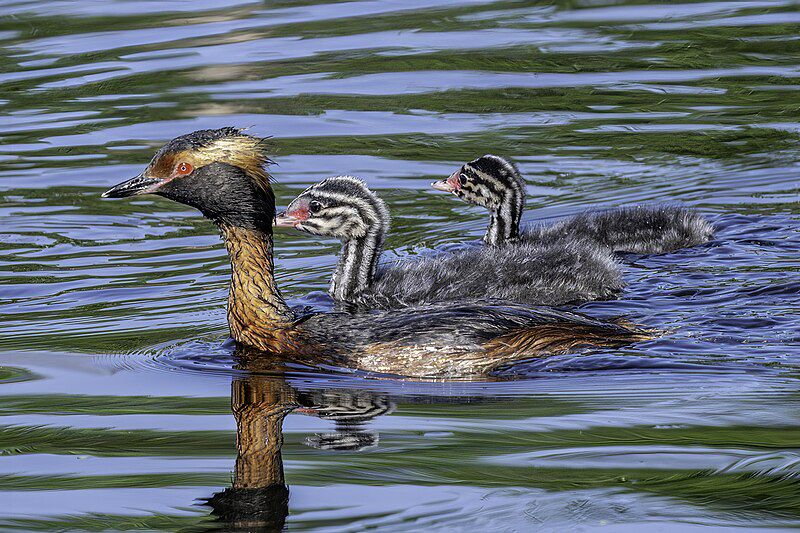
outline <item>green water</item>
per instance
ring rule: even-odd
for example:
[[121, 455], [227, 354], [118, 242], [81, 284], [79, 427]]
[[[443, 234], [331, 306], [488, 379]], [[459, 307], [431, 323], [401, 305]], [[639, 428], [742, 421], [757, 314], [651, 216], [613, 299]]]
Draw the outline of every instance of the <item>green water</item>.
[[[797, 304], [800, 287], [800, 142], [800, 11], [795, 1], [640, 3], [621, 1], [272, 2], [10, 1], [0, 3], [0, 524], [3, 530], [364, 530], [502, 531], [784, 529], [800, 527], [800, 327]], [[580, 307], [592, 316], [619, 317], [665, 331], [663, 337], [622, 350], [560, 357], [515, 366], [485, 382], [430, 383], [299, 369], [267, 376], [233, 357], [224, 317], [229, 265], [215, 227], [195, 211], [163, 199], [102, 200], [101, 191], [139, 172], [162, 143], [189, 130], [240, 125], [269, 140], [279, 207], [314, 182], [335, 174], [360, 175], [389, 203], [394, 218], [386, 258], [478, 238], [486, 225], [486, 214], [427, 187], [476, 156], [492, 152], [515, 160], [529, 183], [525, 222], [551, 221], [589, 209], [647, 202], [682, 203], [701, 209], [719, 229], [713, 243], [673, 254], [625, 257], [626, 290], [619, 299]], [[276, 237], [276, 274], [282, 289], [295, 303], [326, 306], [325, 291], [340, 243], [283, 232]]]

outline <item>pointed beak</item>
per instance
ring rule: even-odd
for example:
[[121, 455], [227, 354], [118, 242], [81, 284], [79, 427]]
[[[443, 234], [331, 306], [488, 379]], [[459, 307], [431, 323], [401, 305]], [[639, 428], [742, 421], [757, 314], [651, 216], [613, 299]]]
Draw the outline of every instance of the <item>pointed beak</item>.
[[441, 180], [431, 183], [431, 188], [445, 192], [454, 192], [460, 189], [460, 169], [451, 174], [447, 179]]
[[154, 192], [161, 180], [151, 178], [140, 175], [121, 183], [104, 192], [100, 197], [107, 198], [120, 198], [149, 193]]
[[285, 211], [276, 215], [274, 222], [274, 227], [283, 228], [294, 228], [297, 223], [301, 222], [301, 219], [288, 215]]

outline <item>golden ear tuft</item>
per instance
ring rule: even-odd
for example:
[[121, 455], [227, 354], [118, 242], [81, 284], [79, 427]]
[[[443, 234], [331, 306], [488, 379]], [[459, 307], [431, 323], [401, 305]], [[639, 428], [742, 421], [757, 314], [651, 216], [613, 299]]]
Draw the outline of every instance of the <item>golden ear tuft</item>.
[[238, 130], [233, 130], [231, 134], [215, 140], [197, 149], [197, 155], [208, 163], [215, 162], [223, 162], [240, 168], [261, 187], [266, 191], [271, 191], [270, 181], [271, 177], [266, 169], [267, 165], [273, 163], [266, 154], [266, 144], [267, 138], [259, 138], [245, 134]]

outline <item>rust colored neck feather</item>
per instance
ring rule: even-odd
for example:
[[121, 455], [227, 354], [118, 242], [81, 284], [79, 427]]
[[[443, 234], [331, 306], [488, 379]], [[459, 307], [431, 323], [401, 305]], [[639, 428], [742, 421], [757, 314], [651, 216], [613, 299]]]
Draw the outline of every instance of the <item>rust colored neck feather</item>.
[[281, 448], [283, 442], [282, 425], [284, 418], [294, 407], [292, 390], [281, 382], [263, 380], [235, 381], [232, 386], [232, 408], [237, 424], [237, 455], [233, 488], [261, 488], [285, 485]]
[[231, 284], [228, 303], [228, 319], [231, 335], [238, 342], [264, 350], [278, 353], [295, 350], [298, 334], [294, 326], [294, 316], [277, 289], [273, 273], [273, 246], [271, 229], [256, 230], [230, 226], [221, 226], [231, 264]]

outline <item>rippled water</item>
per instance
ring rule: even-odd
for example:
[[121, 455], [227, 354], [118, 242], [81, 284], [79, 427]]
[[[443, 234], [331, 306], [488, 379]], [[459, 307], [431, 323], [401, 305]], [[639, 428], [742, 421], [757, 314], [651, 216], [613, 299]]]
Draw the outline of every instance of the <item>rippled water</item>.
[[[797, 307], [800, 276], [799, 164], [800, 11], [796, 2], [780, 0], [641, 4], [620, 0], [534, 2], [469, 0], [314, 2], [60, 1], [9, 0], [0, 4], [0, 464], [0, 527], [7, 530], [250, 529], [421, 530], [543, 530], [738, 527], [800, 527], [800, 323]], [[618, 300], [582, 306], [589, 315], [619, 317], [667, 331], [661, 338], [618, 351], [559, 357], [518, 365], [485, 382], [427, 383], [289, 368], [283, 375], [264, 375], [235, 358], [228, 343], [224, 309], [229, 266], [215, 228], [196, 212], [165, 200], [105, 201], [98, 193], [139, 171], [162, 142], [193, 129], [249, 125], [257, 135], [270, 135], [279, 205], [322, 177], [343, 173], [361, 175], [390, 203], [395, 218], [387, 254], [410, 254], [481, 235], [486, 214], [426, 187], [467, 160], [490, 151], [514, 158], [529, 181], [526, 221], [553, 220], [585, 209], [657, 200], [695, 205], [718, 225], [718, 237], [706, 246], [663, 256], [626, 256], [626, 293]], [[277, 274], [283, 290], [298, 303], [321, 303], [307, 292], [325, 288], [339, 244], [283, 233], [277, 237]]]

